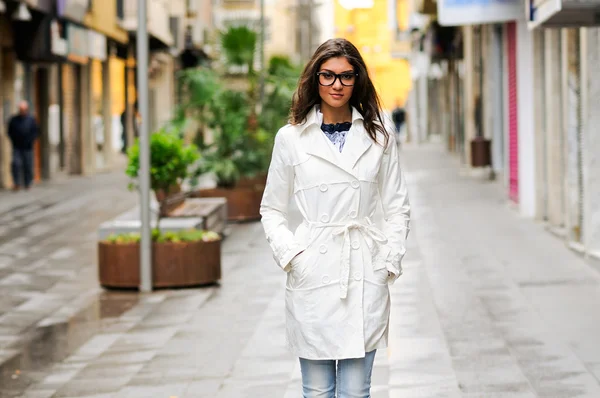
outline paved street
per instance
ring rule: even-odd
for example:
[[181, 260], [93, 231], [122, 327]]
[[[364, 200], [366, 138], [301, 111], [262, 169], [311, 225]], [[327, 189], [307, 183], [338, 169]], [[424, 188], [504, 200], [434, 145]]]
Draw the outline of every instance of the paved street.
[[[200, 289], [164, 290], [145, 295], [130, 292], [106, 292], [96, 286], [95, 229], [100, 222], [135, 206], [137, 196], [124, 190], [126, 178], [119, 173], [61, 182], [34, 189], [31, 193], [0, 193], [0, 398], [13, 397], [41, 398], [300, 398], [299, 366], [284, 348], [284, 276], [274, 263], [259, 223], [236, 224], [223, 246], [223, 278], [220, 285]], [[522, 219], [505, 203], [500, 185], [479, 178], [462, 176], [456, 161], [435, 145], [406, 149], [402, 152], [413, 206], [413, 223], [403, 275], [392, 288], [392, 313], [389, 350], [378, 352], [373, 379], [373, 398], [534, 398], [600, 397], [600, 274], [537, 223]]]

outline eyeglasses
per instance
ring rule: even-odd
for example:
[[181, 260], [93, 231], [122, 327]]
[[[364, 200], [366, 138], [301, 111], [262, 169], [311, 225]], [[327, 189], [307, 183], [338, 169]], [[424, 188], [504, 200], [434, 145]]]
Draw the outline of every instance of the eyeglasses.
[[353, 86], [358, 75], [357, 73], [352, 73], [348, 72], [339, 74], [336, 74], [332, 72], [318, 72], [317, 75], [319, 80], [319, 84], [323, 86], [333, 86], [338, 78], [340, 82], [343, 86]]

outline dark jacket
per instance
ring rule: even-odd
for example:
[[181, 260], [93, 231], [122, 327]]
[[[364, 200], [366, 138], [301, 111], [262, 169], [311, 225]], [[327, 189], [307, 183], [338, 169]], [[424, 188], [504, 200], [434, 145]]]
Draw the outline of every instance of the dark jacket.
[[404, 124], [405, 118], [405, 110], [402, 108], [398, 107], [393, 110], [392, 114], [392, 118], [395, 124], [400, 125]]
[[11, 118], [8, 125], [8, 135], [15, 149], [24, 150], [29, 150], [33, 149], [33, 145], [38, 136], [39, 132], [37, 124], [33, 116], [28, 115], [24, 116], [20, 115], [16, 115]]

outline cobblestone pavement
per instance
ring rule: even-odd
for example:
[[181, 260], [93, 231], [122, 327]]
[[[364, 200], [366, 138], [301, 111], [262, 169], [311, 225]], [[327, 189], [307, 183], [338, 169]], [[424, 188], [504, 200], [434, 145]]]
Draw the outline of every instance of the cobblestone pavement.
[[[85, 180], [75, 180], [37, 192], [41, 198], [19, 205], [12, 195], [0, 197], [0, 397], [131, 398], [300, 398], [298, 362], [284, 348], [283, 273], [275, 266], [258, 222], [235, 225], [223, 246], [223, 278], [220, 285], [200, 289], [166, 290], [149, 293], [103, 291], [97, 287], [95, 273], [95, 227], [102, 221], [134, 205], [136, 196], [122, 191], [124, 180], [109, 175]], [[500, 186], [474, 177], [461, 177], [456, 161], [434, 145], [403, 150], [413, 209], [413, 224], [402, 278], [392, 287], [392, 313], [389, 349], [378, 351], [373, 378], [373, 398], [463, 397], [468, 398], [543, 398], [600, 397], [600, 310], [600, 277], [591, 267], [538, 224], [521, 218], [505, 204]]]

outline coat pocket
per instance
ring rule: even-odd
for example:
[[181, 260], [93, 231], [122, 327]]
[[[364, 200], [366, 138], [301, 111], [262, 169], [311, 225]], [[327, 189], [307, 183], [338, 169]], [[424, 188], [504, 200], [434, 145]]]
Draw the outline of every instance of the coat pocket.
[[304, 255], [306, 250], [303, 250], [303, 251], [297, 254], [290, 262], [292, 271], [297, 270], [301, 263], [302, 256]]

